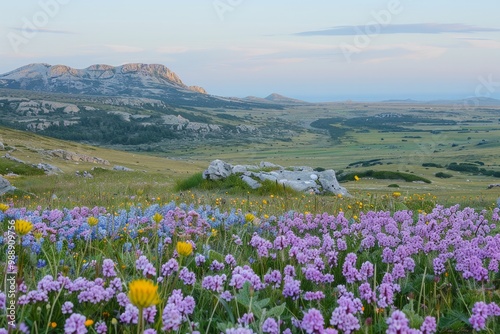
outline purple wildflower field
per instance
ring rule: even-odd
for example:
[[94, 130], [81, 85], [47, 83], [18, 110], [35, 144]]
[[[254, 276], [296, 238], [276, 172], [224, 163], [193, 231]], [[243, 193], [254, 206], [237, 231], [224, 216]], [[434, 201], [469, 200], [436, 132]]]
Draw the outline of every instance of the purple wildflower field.
[[[335, 215], [289, 212], [280, 216], [260, 217], [234, 209], [226, 213], [209, 206], [190, 206], [173, 202], [164, 206], [152, 205], [144, 209], [136, 207], [114, 213], [100, 207], [44, 210], [31, 210], [11, 205], [0, 211], [2, 226], [0, 240], [2, 284], [0, 288], [0, 333], [272, 333], [496, 333], [500, 332], [500, 258], [499, 209], [480, 211], [470, 208], [435, 206], [429, 213], [415, 213], [409, 210], [360, 212], [359, 217], [347, 217], [341, 212]], [[131, 292], [131, 281], [144, 279], [152, 283], [151, 288]], [[8, 227], [16, 221], [28, 222], [17, 225], [14, 235]], [[15, 321], [10, 321], [11, 304], [15, 305]], [[8, 283], [9, 273], [15, 273], [15, 282]]]

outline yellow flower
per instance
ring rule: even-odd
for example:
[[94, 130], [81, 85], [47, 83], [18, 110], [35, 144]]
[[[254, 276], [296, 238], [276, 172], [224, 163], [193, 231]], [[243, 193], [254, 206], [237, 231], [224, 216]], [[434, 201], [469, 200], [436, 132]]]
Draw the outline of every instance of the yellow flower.
[[399, 192], [393, 192], [392, 196], [393, 194], [393, 197], [397, 198], [401, 196], [401, 193]]
[[2, 203], [0, 203], [0, 211], [4, 212], [10, 208], [9, 205]]
[[216, 229], [212, 228], [211, 231], [212, 236], [215, 237], [217, 236], [218, 231]]
[[86, 327], [92, 326], [94, 323], [94, 321], [90, 319], [87, 319], [84, 324], [85, 324]]
[[184, 256], [188, 256], [192, 253], [193, 249], [193, 247], [190, 242], [180, 241], [178, 243], [177, 241], [176, 249], [178, 254]]
[[148, 280], [142, 279], [138, 279], [133, 281], [129, 284], [129, 289], [128, 298], [132, 304], [140, 309], [142, 309], [158, 304], [160, 300], [158, 293], [158, 286], [152, 282]]
[[43, 235], [41, 231], [37, 231], [33, 233], [34, 236], [36, 241], [38, 241], [42, 238], [42, 234]]
[[25, 220], [22, 220], [20, 219], [15, 221], [15, 229], [16, 233], [22, 236], [25, 235], [31, 231], [33, 227], [33, 225], [32, 223]]
[[251, 213], [247, 213], [245, 216], [245, 221], [248, 223], [250, 223], [254, 221], [256, 217]]
[[360, 178], [356, 175], [354, 175], [354, 179], [355, 181], [359, 181]]
[[159, 213], [157, 211], [153, 216], [152, 218], [154, 222], [158, 224], [159, 223], [163, 220], [163, 216]]
[[57, 327], [57, 323], [55, 322], [51, 322], [50, 325], [51, 328], [56, 328]]
[[87, 223], [92, 227], [96, 225], [97, 225], [98, 221], [98, 218], [94, 217], [90, 217], [87, 219]]

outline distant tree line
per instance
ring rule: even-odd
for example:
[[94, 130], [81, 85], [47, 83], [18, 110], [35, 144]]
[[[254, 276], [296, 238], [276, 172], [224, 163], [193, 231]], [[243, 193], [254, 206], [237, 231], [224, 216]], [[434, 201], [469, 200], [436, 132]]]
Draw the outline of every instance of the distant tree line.
[[95, 111], [87, 112], [80, 118], [79, 123], [67, 126], [51, 126], [39, 132], [41, 134], [61, 139], [68, 140], [100, 144], [119, 145], [133, 145], [146, 144], [158, 142], [164, 139], [172, 139], [177, 137], [173, 130], [161, 124], [151, 124], [145, 125], [131, 119], [131, 121], [125, 121], [121, 116]]

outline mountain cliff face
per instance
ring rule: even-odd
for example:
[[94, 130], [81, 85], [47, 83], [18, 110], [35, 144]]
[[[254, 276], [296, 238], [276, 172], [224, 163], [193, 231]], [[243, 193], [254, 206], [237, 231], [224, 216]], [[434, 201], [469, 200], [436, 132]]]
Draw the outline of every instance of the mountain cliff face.
[[196, 86], [190, 87], [184, 84], [176, 74], [165, 66], [157, 64], [147, 64], [133, 63], [115, 67], [107, 65], [93, 65], [84, 69], [76, 69], [63, 65], [52, 66], [48, 64], [38, 63], [28, 65], [7, 73], [0, 76], [0, 87], [62, 93], [73, 93], [87, 95], [119, 95], [158, 96], [164, 94], [168, 96], [175, 93], [188, 94], [207, 94], [204, 89]]

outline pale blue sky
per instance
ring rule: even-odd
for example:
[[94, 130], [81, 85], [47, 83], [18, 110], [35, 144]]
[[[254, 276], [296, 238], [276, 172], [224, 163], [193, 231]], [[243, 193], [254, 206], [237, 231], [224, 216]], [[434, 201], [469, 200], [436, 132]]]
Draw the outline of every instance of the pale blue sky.
[[[343, 1], [329, 0], [308, 1], [288, 0], [196, 0], [188, 1], [156, 0], [152, 1], [41, 0], [37, 1], [3, 1], [0, 7], [0, 74], [29, 63], [40, 62], [84, 68], [96, 63], [114, 65], [131, 62], [158, 63], [165, 65], [178, 74], [187, 85], [201, 85], [211, 94], [226, 96], [265, 96], [273, 92], [310, 101], [363, 100], [379, 100], [393, 98], [425, 99], [470, 97], [478, 95], [500, 98], [500, 23], [498, 19], [500, 4], [498, 0], [471, 1], [467, 0], [372, 0]], [[481, 78], [490, 83], [481, 88]], [[30, 25], [38, 30], [33, 32]]]

